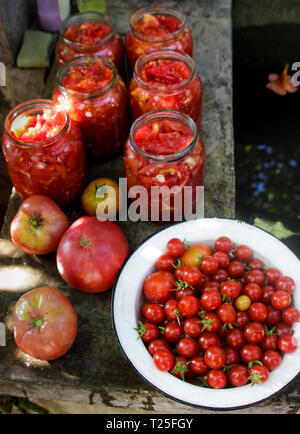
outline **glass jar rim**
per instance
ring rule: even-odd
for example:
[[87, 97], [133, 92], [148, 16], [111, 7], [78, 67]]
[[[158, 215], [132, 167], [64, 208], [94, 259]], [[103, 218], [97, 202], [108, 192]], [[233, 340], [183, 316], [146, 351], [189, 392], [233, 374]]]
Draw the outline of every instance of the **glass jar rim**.
[[[137, 60], [134, 67], [134, 78], [140, 86], [152, 92], [163, 93], [171, 94], [180, 90], [186, 87], [194, 78], [196, 74], [196, 69], [195, 64], [193, 60], [188, 54], [181, 52], [177, 50], [165, 49], [155, 50], [144, 54], [140, 57]], [[150, 84], [144, 80], [140, 77], [140, 71], [144, 66], [152, 61], [157, 61], [159, 60], [168, 60], [181, 61], [185, 63], [189, 68], [191, 72], [188, 78], [179, 83], [168, 85]]]
[[[56, 142], [68, 131], [70, 123], [70, 119], [67, 111], [60, 107], [51, 100], [47, 99], [32, 99], [34, 100], [29, 100], [22, 103], [13, 108], [7, 115], [4, 123], [5, 135], [7, 135], [11, 141], [13, 141], [17, 146], [25, 148], [33, 148], [46, 147], [51, 145]], [[10, 126], [13, 120], [29, 110], [33, 111], [34, 110], [38, 111], [42, 109], [50, 109], [61, 112], [65, 115], [65, 123], [63, 127], [58, 134], [53, 137], [46, 140], [34, 142], [25, 143], [13, 137], [10, 133]]]
[[[162, 42], [170, 40], [175, 38], [185, 29], [186, 25], [186, 20], [185, 16], [181, 10], [177, 8], [172, 6], [160, 5], [151, 5], [139, 9], [131, 15], [129, 23], [131, 30], [138, 39], [148, 42]], [[172, 16], [179, 19], [181, 23], [180, 27], [177, 30], [166, 35], [147, 35], [134, 29], [135, 25], [146, 13], [154, 15], [159, 15]]]
[[[72, 15], [65, 20], [62, 25], [59, 36], [65, 44], [69, 46], [78, 50], [86, 48], [99, 47], [104, 45], [110, 41], [113, 37], [115, 33], [112, 24], [111, 19], [109, 15], [94, 11], [88, 11], [86, 12], [79, 13]], [[103, 38], [95, 41], [89, 42], [81, 42], [73, 41], [68, 39], [64, 36], [67, 29], [72, 25], [76, 25], [88, 22], [102, 22], [104, 21], [110, 28], [110, 33]]]
[[[90, 98], [97, 97], [106, 93], [113, 88], [117, 81], [118, 77], [118, 73], [115, 64], [111, 60], [104, 56], [94, 55], [81, 55], [66, 62], [59, 68], [57, 72], [56, 79], [57, 85], [62, 93], [67, 93], [71, 95], [76, 98]], [[63, 85], [62, 81], [68, 73], [71, 67], [87, 64], [91, 64], [97, 62], [95, 61], [100, 60], [104, 66], [112, 70], [113, 75], [111, 80], [104, 86], [100, 88], [94, 90], [88, 91], [82, 91], [70, 89]]]
[[[135, 120], [130, 129], [129, 138], [129, 142], [132, 149], [134, 151], [141, 157], [149, 161], [160, 163], [172, 163], [181, 160], [190, 154], [194, 149], [199, 139], [198, 129], [195, 122], [187, 115], [179, 111], [166, 109], [159, 109], [161, 110], [156, 110], [146, 113]], [[173, 154], [162, 155], [152, 154], [142, 150], [136, 143], [134, 139], [135, 134], [139, 129], [140, 127], [149, 122], [157, 121], [160, 120], [167, 120], [178, 121], [189, 127], [193, 134], [193, 138], [190, 144], [182, 150]]]

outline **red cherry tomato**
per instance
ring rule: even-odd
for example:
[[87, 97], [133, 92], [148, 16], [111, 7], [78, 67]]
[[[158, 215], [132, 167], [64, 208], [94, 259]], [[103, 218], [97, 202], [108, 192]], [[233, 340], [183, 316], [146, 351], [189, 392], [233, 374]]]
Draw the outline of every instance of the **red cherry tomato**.
[[204, 358], [205, 363], [209, 368], [214, 369], [219, 369], [223, 367], [226, 361], [226, 353], [224, 349], [220, 346], [219, 345], [216, 345], [209, 347], [205, 353]]
[[175, 267], [177, 263], [176, 258], [170, 255], [166, 254], [164, 254], [157, 259], [156, 264], [157, 269], [161, 271], [166, 271], [170, 272], [174, 271]]
[[197, 313], [200, 309], [200, 302], [198, 298], [196, 296], [192, 295], [186, 295], [179, 300], [178, 305], [179, 310], [181, 314], [185, 317], [191, 317], [197, 314]]
[[251, 258], [252, 254], [252, 251], [248, 246], [244, 245], [240, 245], [236, 248], [235, 255], [235, 256], [238, 260], [243, 261], [247, 261]]
[[221, 285], [220, 290], [221, 294], [225, 294], [226, 295], [232, 300], [233, 300], [239, 296], [241, 291], [242, 286], [241, 286], [240, 282], [236, 281], [227, 281]]
[[176, 299], [169, 299], [164, 306], [164, 307], [165, 314], [169, 320], [178, 320], [180, 316], [180, 314], [178, 306], [178, 300]]
[[218, 291], [212, 290], [207, 290], [202, 294], [201, 299], [201, 303], [202, 307], [206, 310], [214, 310], [218, 308], [222, 303], [222, 299], [220, 294]]
[[251, 283], [255, 283], [262, 287], [264, 286], [266, 278], [264, 273], [262, 271], [258, 270], [252, 270], [245, 274], [245, 283], [247, 284]]
[[153, 359], [154, 363], [157, 368], [158, 369], [162, 371], [169, 371], [173, 368], [175, 360], [175, 358], [172, 353], [168, 350], [164, 349], [161, 349], [156, 351], [153, 357]]
[[255, 322], [264, 322], [268, 315], [268, 309], [266, 305], [260, 302], [256, 302], [251, 305], [248, 312], [251, 319]]
[[236, 387], [239, 387], [244, 385], [248, 382], [249, 372], [249, 371], [246, 365], [242, 364], [236, 364], [236, 365], [230, 368], [228, 372], [228, 379], [230, 384]]
[[282, 314], [282, 318], [287, 324], [291, 325], [299, 321], [300, 319], [300, 314], [299, 310], [294, 307], [289, 307], [285, 309]]
[[246, 342], [245, 336], [243, 331], [242, 330], [238, 328], [233, 328], [235, 329], [232, 329], [227, 332], [225, 337], [226, 343], [229, 347], [236, 350], [240, 350], [244, 345]]
[[200, 336], [202, 329], [202, 324], [200, 319], [199, 316], [195, 316], [188, 318], [184, 321], [184, 326], [183, 324], [184, 330], [184, 332], [190, 337], [196, 338]]
[[226, 366], [229, 366], [237, 364], [240, 362], [240, 358], [239, 351], [238, 351], [233, 348], [227, 347], [226, 349], [225, 347], [226, 357], [226, 363], [225, 361]]
[[268, 350], [263, 354], [262, 359], [263, 364], [271, 371], [275, 369], [280, 365], [281, 361], [281, 357], [278, 351], [272, 350]]
[[263, 339], [265, 335], [265, 330], [263, 325], [259, 322], [251, 322], [245, 327], [244, 332], [244, 334], [248, 342], [256, 344], [260, 343]]
[[174, 291], [172, 291], [174, 288], [174, 277], [171, 273], [164, 271], [159, 271], [153, 273], [146, 278], [143, 289], [146, 300], [153, 303], [165, 303], [173, 295]]
[[182, 338], [184, 330], [183, 331], [183, 326], [176, 321], [169, 321], [165, 327], [164, 330], [164, 335], [165, 339], [169, 342], [177, 342]]
[[213, 256], [219, 263], [220, 268], [226, 268], [229, 264], [230, 260], [228, 254], [224, 252], [220, 251], [218, 251], [214, 253]]
[[162, 349], [170, 350], [170, 347], [166, 339], [162, 338], [156, 338], [150, 342], [147, 349], [152, 356], [154, 356], [155, 352]]
[[205, 352], [210, 346], [216, 345], [220, 345], [221, 343], [220, 337], [216, 334], [217, 333], [212, 332], [205, 331], [201, 333], [198, 339], [199, 346], [201, 350]]
[[194, 266], [181, 266], [176, 269], [175, 276], [177, 280], [182, 280], [186, 282], [193, 287], [196, 287], [202, 283], [203, 281], [204, 276], [198, 268]]
[[256, 384], [260, 384], [266, 382], [269, 377], [269, 371], [267, 367], [262, 365], [257, 365], [255, 366], [249, 370], [249, 378], [252, 383]]
[[209, 370], [209, 367], [205, 364], [204, 357], [203, 355], [197, 355], [193, 357], [192, 356], [189, 366], [190, 370], [196, 374], [202, 376], [206, 375]]
[[288, 307], [291, 303], [291, 297], [289, 293], [285, 291], [281, 290], [277, 290], [271, 297], [271, 302], [272, 306], [276, 309], [284, 309]]
[[212, 256], [206, 256], [208, 257], [204, 257], [201, 262], [201, 271], [207, 275], [212, 275], [216, 273], [218, 271], [219, 267], [219, 263], [216, 258], [215, 258]]
[[262, 296], [262, 291], [263, 293], [261, 286], [260, 286], [256, 283], [249, 283], [245, 285], [242, 291], [243, 295], [247, 295], [251, 300], [253, 302], [259, 302]]
[[269, 285], [275, 285], [277, 280], [281, 277], [281, 272], [277, 268], [273, 267], [266, 269], [265, 275]]
[[193, 338], [189, 337], [185, 337], [180, 340], [177, 345], [177, 349], [179, 354], [184, 357], [190, 358], [196, 356], [199, 350], [199, 345], [197, 341]]
[[217, 314], [222, 322], [225, 324], [232, 324], [235, 322], [236, 318], [236, 311], [234, 307], [231, 304], [227, 303], [223, 303], [222, 305], [218, 307], [217, 312]]
[[250, 362], [257, 361], [261, 360], [262, 354], [262, 350], [259, 345], [255, 344], [249, 343], [245, 345], [244, 345], [241, 350], [241, 357], [244, 362], [244, 363], [249, 364]]
[[142, 313], [146, 319], [147, 320], [153, 323], [158, 324], [162, 322], [165, 317], [165, 314], [164, 309], [161, 305], [154, 303], [145, 303], [142, 307]]
[[215, 242], [214, 246], [216, 251], [221, 251], [225, 253], [228, 253], [232, 251], [233, 249], [233, 244], [231, 240], [227, 237], [225, 236], [220, 236]]
[[286, 276], [282, 276], [284, 277], [280, 277], [276, 282], [275, 286], [277, 290], [280, 290], [288, 292], [289, 294], [293, 294], [295, 290], [295, 284], [294, 280], [290, 277]]
[[257, 270], [264, 271], [264, 264], [261, 260], [257, 258], [254, 258], [248, 261], [247, 265], [250, 270]]
[[227, 266], [227, 271], [229, 276], [234, 279], [239, 279], [243, 277], [245, 272], [245, 268], [243, 263], [237, 260], [233, 261]]
[[184, 254], [185, 250], [185, 247], [184, 242], [177, 238], [172, 238], [167, 244], [167, 253], [172, 256], [175, 257], [179, 257]]
[[221, 389], [225, 387], [227, 383], [227, 376], [225, 372], [223, 370], [219, 369], [212, 369], [208, 372], [207, 377], [207, 381], [210, 387], [214, 389]]
[[278, 342], [278, 348], [284, 353], [291, 353], [295, 351], [298, 347], [298, 342], [295, 336], [293, 335], [282, 335], [284, 336], [280, 336]]

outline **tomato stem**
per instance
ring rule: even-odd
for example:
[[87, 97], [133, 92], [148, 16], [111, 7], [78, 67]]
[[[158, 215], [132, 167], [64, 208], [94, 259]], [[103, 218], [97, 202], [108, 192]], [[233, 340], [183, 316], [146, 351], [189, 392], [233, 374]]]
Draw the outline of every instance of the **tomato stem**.
[[32, 323], [33, 328], [39, 328], [43, 325], [44, 321], [43, 318], [39, 317], [38, 317], [34, 319]]
[[29, 218], [29, 224], [35, 229], [36, 229], [42, 224], [43, 220], [42, 218], [38, 216], [36, 212], [35, 211], [33, 216]]
[[85, 248], [89, 248], [90, 246], [90, 241], [87, 239], [82, 235], [81, 239], [80, 240], [80, 245]]

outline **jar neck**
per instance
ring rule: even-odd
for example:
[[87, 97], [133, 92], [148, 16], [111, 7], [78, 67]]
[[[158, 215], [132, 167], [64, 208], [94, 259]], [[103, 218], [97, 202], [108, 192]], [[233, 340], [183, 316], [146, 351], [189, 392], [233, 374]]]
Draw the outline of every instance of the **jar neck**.
[[[27, 148], [37, 148], [46, 147], [50, 146], [54, 144], [64, 136], [68, 130], [70, 125], [70, 120], [68, 115], [66, 111], [54, 104], [53, 101], [45, 99], [39, 99], [35, 100], [31, 100], [23, 103], [17, 106], [9, 112], [5, 119], [4, 126], [5, 134], [11, 142], [20, 147]], [[62, 128], [57, 135], [49, 139], [43, 141], [31, 142], [23, 142], [17, 139], [11, 135], [11, 126], [13, 121], [17, 118], [23, 116], [28, 116], [41, 115], [47, 110], [63, 113], [64, 117], [64, 124]]]
[[[150, 6], [142, 8], [138, 10], [131, 16], [130, 21], [130, 28], [136, 38], [148, 42], [157, 42], [155, 43], [164, 42], [174, 39], [184, 31], [186, 27], [186, 22], [184, 14], [178, 8], [158, 5], [156, 6]], [[166, 35], [150, 35], [139, 32], [135, 28], [136, 24], [147, 14], [168, 16], [176, 18], [180, 21], [181, 25], [177, 30]]]
[[[156, 110], [145, 114], [138, 118], [131, 126], [129, 137], [129, 142], [132, 149], [139, 157], [150, 163], [172, 163], [181, 161], [192, 153], [199, 139], [199, 135], [197, 127], [194, 121], [190, 117], [183, 113], [173, 110]], [[164, 121], [163, 120], [177, 122], [188, 128], [192, 132], [193, 136], [191, 143], [184, 149], [176, 153], [165, 155], [157, 155], [146, 152], [139, 147], [134, 138], [139, 129], [145, 125], [153, 122]]]
[[[62, 94], [67, 94], [75, 98], [80, 99], [88, 99], [98, 97], [102, 95], [107, 94], [116, 84], [118, 80], [118, 75], [117, 70], [115, 66], [112, 61], [107, 58], [103, 56], [91, 55], [85, 55], [70, 60], [64, 63], [58, 70], [56, 79], [58, 87]], [[72, 68], [76, 67], [80, 67], [92, 65], [98, 63], [96, 62], [100, 61], [104, 67], [109, 68], [112, 72], [112, 79], [104, 86], [100, 88], [94, 90], [88, 91], [80, 91], [71, 89], [67, 87], [63, 84], [65, 78], [70, 72]]]
[[[157, 50], [147, 53], [143, 55], [136, 61], [134, 69], [134, 78], [138, 84], [138, 85], [147, 90], [156, 93], [172, 94], [177, 92], [183, 89], [190, 84], [190, 83], [194, 78], [196, 74], [196, 69], [195, 64], [192, 58], [188, 55], [184, 53], [174, 50], [163, 49], [161, 50]], [[141, 78], [141, 72], [145, 66], [151, 62], [160, 61], [162, 60], [177, 62], [184, 62], [189, 69], [190, 70], [190, 74], [188, 78], [178, 83], [165, 85], [163, 84], [156, 84], [150, 83], [146, 81]]]
[[[60, 38], [64, 44], [76, 50], [80, 51], [85, 49], [100, 48], [108, 44], [114, 37], [115, 33], [112, 27], [112, 23], [110, 18], [107, 14], [103, 14], [99, 12], [90, 11], [76, 14], [69, 17], [63, 24], [60, 33]], [[103, 38], [95, 41], [87, 42], [79, 42], [73, 41], [65, 37], [65, 33], [70, 26], [77, 26], [86, 23], [91, 23], [102, 23], [110, 27], [110, 33]]]

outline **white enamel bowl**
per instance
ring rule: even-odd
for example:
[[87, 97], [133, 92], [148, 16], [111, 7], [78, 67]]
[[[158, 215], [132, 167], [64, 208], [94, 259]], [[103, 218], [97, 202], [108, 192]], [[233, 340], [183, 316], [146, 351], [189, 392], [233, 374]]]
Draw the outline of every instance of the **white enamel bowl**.
[[[219, 236], [226, 235], [236, 244], [245, 244], [253, 249], [254, 256], [264, 261], [265, 265], [276, 267], [281, 270], [283, 274], [291, 276], [295, 280], [296, 288], [293, 298], [295, 306], [300, 310], [300, 261], [284, 244], [268, 233], [256, 227], [240, 221], [224, 219], [213, 218], [189, 221], [173, 225], [155, 234], [143, 243], [131, 256], [125, 264], [116, 283], [112, 299], [112, 315], [115, 331], [122, 351], [132, 366], [144, 380], [163, 394], [182, 403], [193, 406], [222, 410], [226, 410], [254, 405], [264, 401], [280, 391], [293, 381], [300, 371], [300, 347], [293, 353], [284, 355], [281, 365], [275, 371], [271, 372], [268, 380], [264, 383], [253, 386], [247, 385], [241, 387], [218, 390], [203, 388], [183, 381], [166, 372], [161, 372], [155, 367], [152, 359], [141, 339], [137, 340], [137, 333], [135, 329], [138, 325], [139, 314], [141, 302], [143, 280], [154, 270], [154, 265], [157, 258], [164, 253], [168, 240], [175, 237], [187, 240], [191, 243], [200, 242], [208, 244], [212, 247], [214, 242]], [[300, 343], [300, 323], [293, 326], [295, 335]]]

